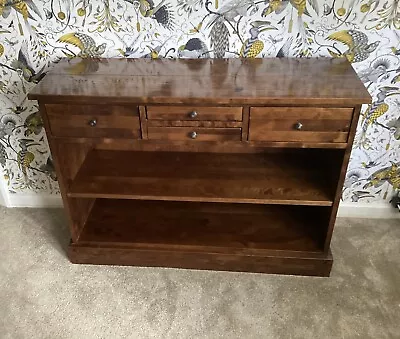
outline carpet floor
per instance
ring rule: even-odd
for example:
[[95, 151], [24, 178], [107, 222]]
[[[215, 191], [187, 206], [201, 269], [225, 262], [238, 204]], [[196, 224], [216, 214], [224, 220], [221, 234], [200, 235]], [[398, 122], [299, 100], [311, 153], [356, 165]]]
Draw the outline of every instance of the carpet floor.
[[113, 267], [70, 264], [65, 255], [68, 233], [63, 211], [58, 209], [0, 209], [0, 339], [39, 338], [57, 339], [62, 338], [86, 339], [97, 338], [306, 338], [400, 338], [400, 220], [339, 219], [333, 237], [332, 250], [335, 261], [330, 278], [320, 278], [189, 270], [127, 267]]

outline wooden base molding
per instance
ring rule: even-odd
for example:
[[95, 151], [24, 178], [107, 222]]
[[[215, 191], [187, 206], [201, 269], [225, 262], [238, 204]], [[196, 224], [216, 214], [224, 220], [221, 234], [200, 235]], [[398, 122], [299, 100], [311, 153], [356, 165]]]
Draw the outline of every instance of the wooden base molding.
[[156, 251], [149, 249], [144, 249], [107, 247], [85, 246], [70, 244], [68, 251], [68, 257], [72, 263], [81, 264], [129, 265], [130, 266], [164, 267], [209, 270], [251, 272], [260, 273], [282, 274], [316, 276], [329, 276], [333, 261], [330, 250], [327, 255], [317, 256], [305, 256], [295, 257], [275, 255], [267, 256], [248, 256], [236, 254], [208, 253], [202, 253], [179, 251]]

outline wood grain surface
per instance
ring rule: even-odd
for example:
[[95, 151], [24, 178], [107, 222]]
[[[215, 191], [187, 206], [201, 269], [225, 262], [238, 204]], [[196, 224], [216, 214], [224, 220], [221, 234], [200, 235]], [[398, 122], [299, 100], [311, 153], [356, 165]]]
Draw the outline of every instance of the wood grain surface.
[[242, 107], [213, 107], [191, 106], [146, 106], [147, 114], [147, 119], [168, 120], [188, 120], [192, 121], [201, 120], [226, 121], [242, 121]]
[[[285, 206], [273, 205], [224, 204], [212, 203], [170, 202], [145, 201], [97, 199], [90, 217], [79, 239], [79, 244], [116, 244], [120, 246], [127, 246], [131, 244], [136, 247], [161, 249], [184, 248], [194, 251], [205, 251], [225, 253], [260, 254], [271, 254], [271, 251], [301, 251], [322, 253], [324, 244], [323, 231], [319, 224], [329, 221], [330, 208], [324, 207]], [[314, 217], [311, 221], [307, 215], [312, 212]]]
[[301, 256], [285, 255], [284, 254], [278, 255], [274, 254], [262, 256], [250, 255], [243, 255], [232, 253], [195, 252], [184, 250], [168, 250], [138, 249], [132, 246], [126, 247], [92, 245], [81, 245], [78, 243], [70, 243], [68, 250], [68, 258], [72, 263], [81, 264], [114, 265], [147, 266], [145, 267], [166, 267], [226, 271], [254, 272], [259, 273], [282, 274], [328, 277], [331, 270], [333, 261], [331, 252], [321, 255], [316, 255], [312, 253], [308, 253]]
[[[133, 138], [140, 138], [140, 126], [138, 110], [138, 106], [125, 106], [89, 105], [68, 105], [48, 104], [46, 107], [51, 133], [56, 136], [71, 137], [96, 137]], [[92, 122], [96, 122], [94, 126], [90, 126]]]
[[[322, 250], [323, 242], [323, 230], [319, 225], [327, 222], [331, 208], [317, 207], [252, 205], [165, 202], [115, 200], [98, 199], [79, 241], [69, 246], [69, 259], [75, 263], [108, 264], [206, 269], [288, 274], [328, 276], [332, 265], [332, 259], [330, 251], [326, 253]], [[310, 220], [309, 213], [313, 213], [314, 218]]]
[[69, 101], [85, 103], [98, 103], [99, 98], [109, 104], [116, 102], [120, 103], [153, 104], [222, 105], [248, 104], [259, 105], [334, 105], [338, 106], [370, 103], [370, 96], [347, 60], [323, 58], [317, 59], [279, 58], [258, 59], [213, 59], [181, 60], [161, 59], [157, 60], [137, 59], [95, 59], [82, 61], [95, 63], [96, 67], [86, 67], [85, 70], [94, 70], [79, 74], [73, 73], [79, 60], [62, 60], [29, 94], [29, 99], [39, 99], [43, 102], [54, 102]]
[[194, 142], [199, 141], [241, 141], [241, 128], [214, 128], [192, 127], [152, 127], [148, 126], [148, 139], [153, 140], [155, 139], [160, 140], [190, 140]]
[[[250, 117], [249, 140], [256, 141], [318, 142], [345, 143], [347, 139], [353, 112], [353, 108], [329, 108], [307, 107], [253, 107], [250, 111]], [[297, 129], [299, 123], [301, 128]]]
[[150, 152], [108, 151], [102, 150], [90, 152], [75, 179], [70, 186], [68, 195], [72, 197], [144, 199], [153, 200], [230, 202], [264, 204], [285, 204], [331, 206], [334, 196], [331, 182], [330, 171], [324, 170], [324, 157], [334, 157], [332, 152], [318, 152], [319, 160], [316, 164], [312, 162], [316, 152], [305, 152], [297, 153], [289, 150], [259, 154], [224, 154], [218, 153]]

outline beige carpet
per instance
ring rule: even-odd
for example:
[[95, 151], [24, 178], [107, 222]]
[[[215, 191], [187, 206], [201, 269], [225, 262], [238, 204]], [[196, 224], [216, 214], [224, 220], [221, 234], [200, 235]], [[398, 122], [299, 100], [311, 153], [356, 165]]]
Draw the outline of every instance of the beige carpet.
[[66, 258], [64, 252], [68, 239], [65, 219], [61, 210], [31, 209], [10, 209], [0, 208], [0, 338], [80, 338], [325, 338], [400, 338], [400, 221], [342, 219], [338, 221], [333, 241], [334, 267], [330, 278], [320, 278], [166, 269], [71, 265]]

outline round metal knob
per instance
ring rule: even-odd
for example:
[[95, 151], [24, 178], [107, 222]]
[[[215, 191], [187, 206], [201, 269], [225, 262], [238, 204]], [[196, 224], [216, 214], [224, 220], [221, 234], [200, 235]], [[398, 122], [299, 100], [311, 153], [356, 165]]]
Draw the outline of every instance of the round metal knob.
[[297, 122], [294, 127], [295, 127], [296, 130], [301, 130], [303, 128], [303, 124], [301, 122]]
[[198, 115], [199, 114], [195, 111], [193, 111], [189, 113], [189, 117], [192, 118], [196, 118]]
[[91, 127], [95, 127], [97, 124], [97, 119], [93, 119], [88, 122], [88, 123]]
[[193, 131], [189, 133], [189, 137], [192, 139], [196, 139], [197, 137], [197, 133], [194, 131]]

